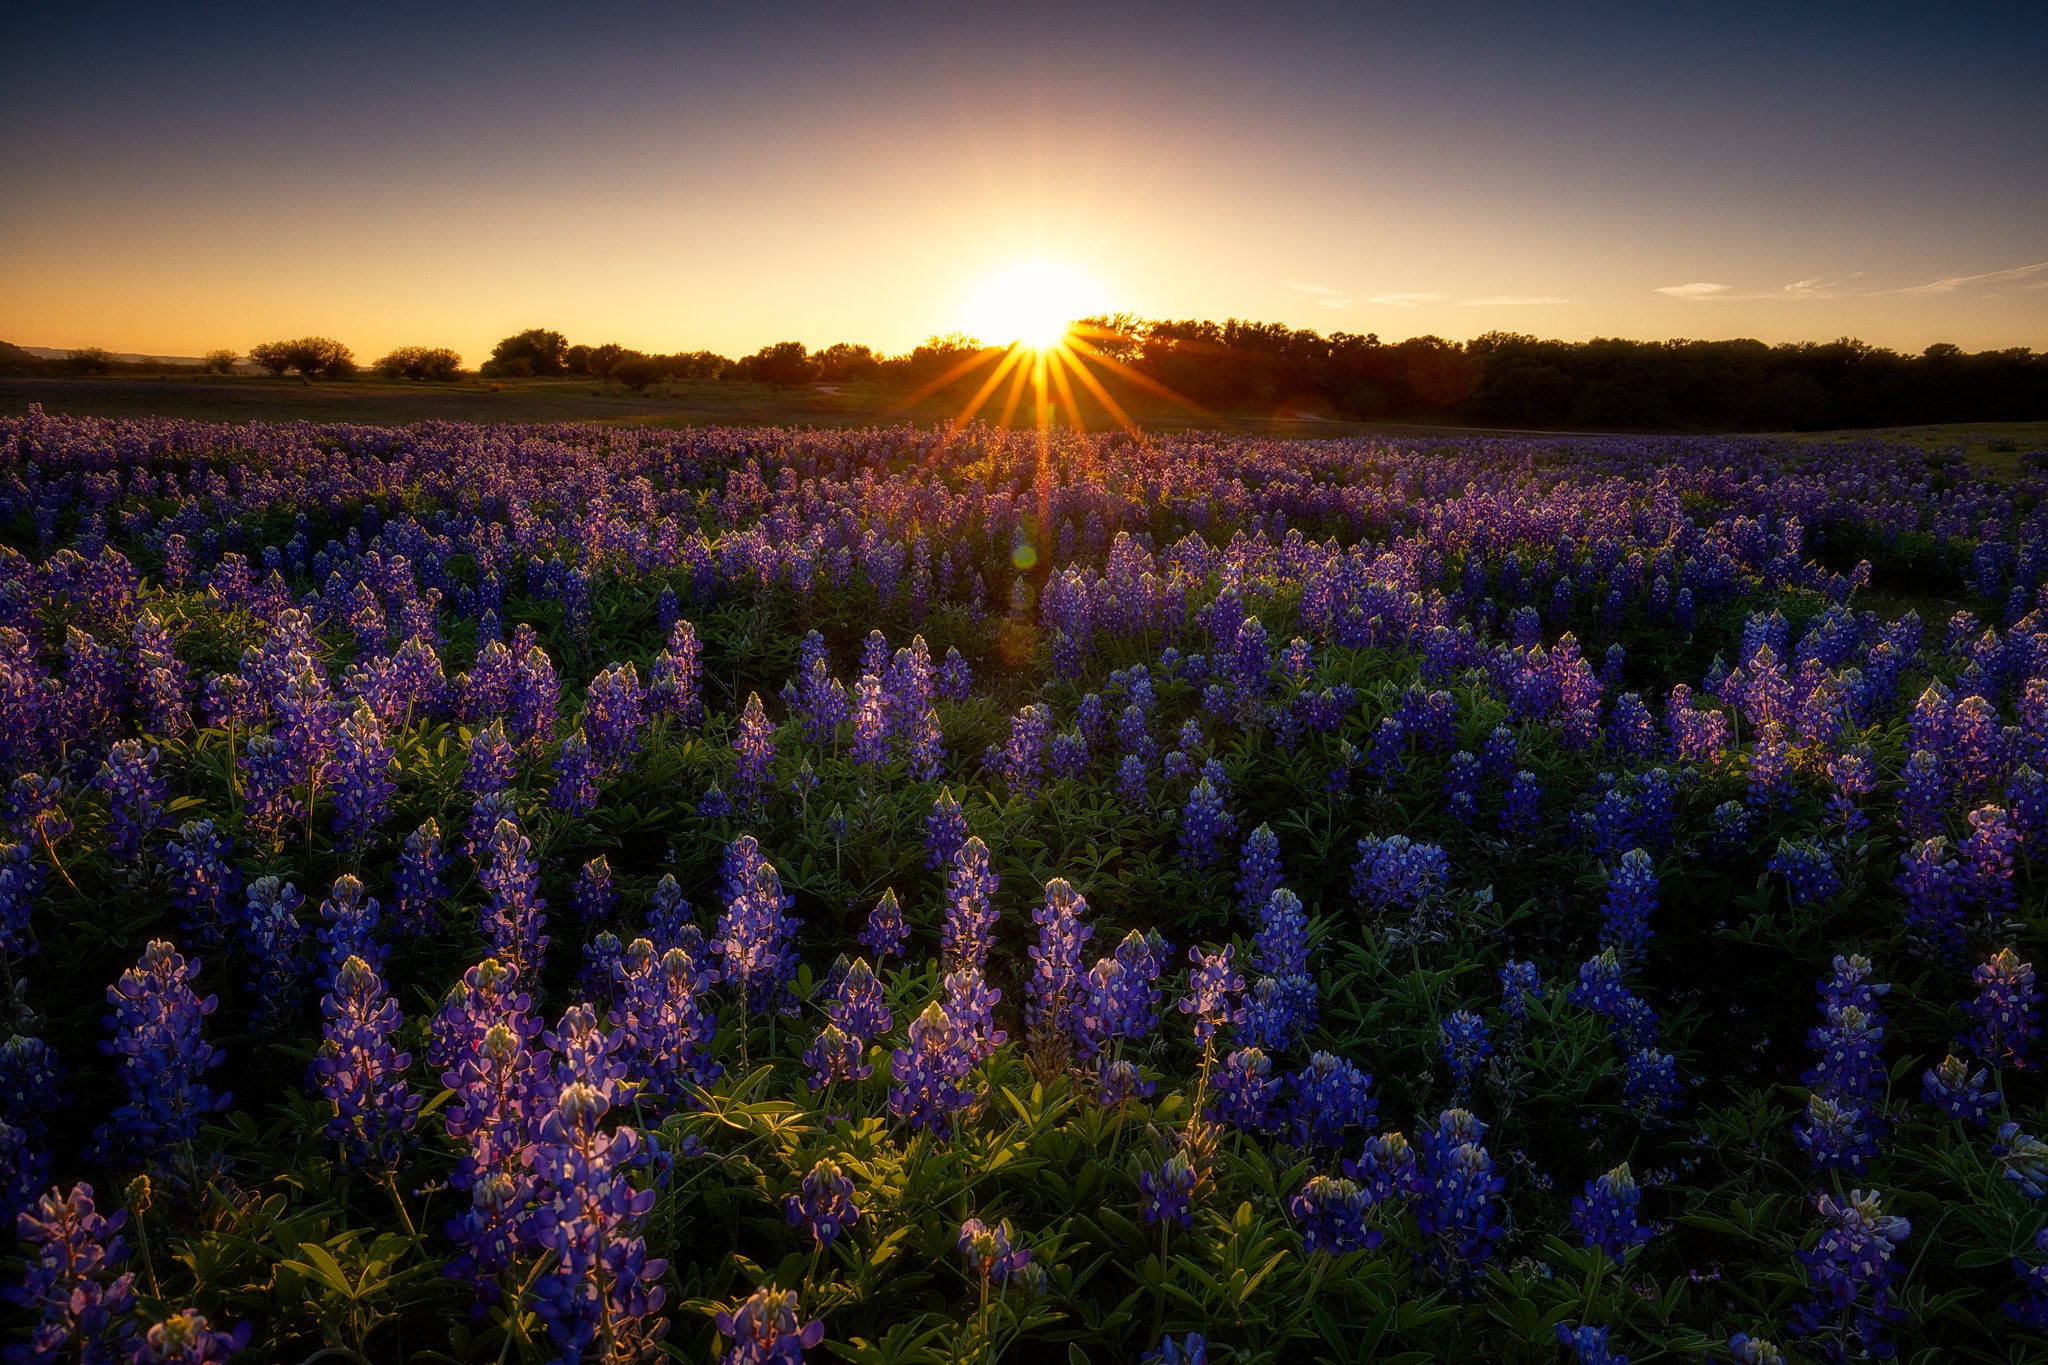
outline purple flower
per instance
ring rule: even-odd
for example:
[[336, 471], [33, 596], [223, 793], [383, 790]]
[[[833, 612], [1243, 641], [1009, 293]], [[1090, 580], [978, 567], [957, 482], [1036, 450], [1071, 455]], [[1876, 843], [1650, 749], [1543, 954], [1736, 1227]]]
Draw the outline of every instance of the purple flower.
[[1163, 1336], [1157, 1349], [1146, 1354], [1142, 1359], [1145, 1365], [1208, 1365], [1206, 1342], [1202, 1334], [1189, 1332], [1179, 1343], [1170, 1335]]
[[1640, 1224], [1637, 1211], [1641, 1195], [1628, 1164], [1624, 1163], [1585, 1184], [1583, 1195], [1572, 1199], [1571, 1224], [1580, 1233], [1587, 1248], [1599, 1247], [1620, 1266], [1628, 1249], [1649, 1240], [1654, 1230]]
[[1989, 1111], [1998, 1097], [1991, 1091], [1988, 1072], [1980, 1067], [1972, 1074], [1969, 1063], [1951, 1054], [1938, 1066], [1927, 1070], [1923, 1075], [1923, 1098], [1953, 1119], [1980, 1127], [1987, 1125]]
[[2025, 1070], [2030, 1064], [2029, 1053], [2033, 1040], [2041, 1036], [2038, 1006], [2044, 997], [2036, 986], [2033, 965], [2021, 961], [2009, 946], [1972, 971], [1978, 990], [1977, 998], [1964, 1004], [1965, 1013], [1975, 1022], [1965, 1039], [1977, 1056], [1993, 1067], [2011, 1066]]
[[344, 845], [351, 848], [361, 847], [388, 815], [397, 786], [390, 775], [394, 766], [393, 749], [386, 739], [382, 723], [369, 707], [359, 703], [354, 713], [338, 725], [335, 753], [330, 772], [336, 813], [331, 827]]
[[1219, 1029], [1236, 1026], [1242, 1022], [1244, 981], [1232, 968], [1234, 946], [1227, 944], [1213, 954], [1204, 955], [1199, 947], [1189, 947], [1189, 959], [1192, 964], [1188, 992], [1178, 1005], [1181, 1012], [1190, 1015], [1194, 1040], [1206, 1050], [1212, 1045]]
[[1777, 851], [1767, 864], [1767, 870], [1781, 875], [1785, 880], [1789, 900], [1795, 905], [1827, 900], [1840, 892], [1841, 885], [1829, 855], [1811, 843], [1781, 840]]
[[824, 1338], [824, 1324], [821, 1319], [798, 1324], [798, 1294], [763, 1285], [734, 1310], [717, 1312], [714, 1319], [718, 1331], [734, 1343], [721, 1359], [721, 1365], [801, 1365], [805, 1353]]
[[792, 941], [801, 921], [785, 913], [794, 900], [784, 894], [778, 871], [761, 857], [755, 839], [745, 834], [728, 846], [728, 905], [718, 923], [712, 946], [722, 959], [722, 979], [741, 988], [748, 1011], [794, 1013], [795, 1001], [787, 986], [799, 963]]
[[1237, 884], [1240, 908], [1247, 914], [1257, 914], [1265, 910], [1270, 895], [1280, 886], [1281, 872], [1279, 843], [1268, 825], [1261, 824], [1245, 839], [1240, 856], [1240, 873]]
[[229, 859], [230, 840], [217, 833], [211, 820], [187, 821], [179, 830], [177, 839], [166, 845], [164, 855], [173, 905], [180, 910], [183, 931], [205, 948], [221, 945], [233, 903], [242, 889], [242, 874]]
[[992, 899], [1001, 879], [989, 866], [989, 850], [979, 837], [969, 837], [955, 854], [948, 878], [941, 938], [942, 958], [947, 971], [964, 965], [978, 969], [985, 963], [998, 914]]
[[1289, 1096], [1286, 1125], [1292, 1142], [1305, 1149], [1335, 1149], [1341, 1147], [1348, 1128], [1371, 1125], [1377, 1114], [1377, 1102], [1370, 1093], [1372, 1078], [1349, 1061], [1325, 1052], [1313, 1053], [1307, 1066], [1287, 1077]]
[[342, 874], [333, 883], [329, 896], [318, 908], [323, 927], [316, 931], [320, 943], [317, 985], [324, 991], [330, 988], [342, 964], [351, 956], [363, 956], [373, 969], [381, 970], [388, 951], [375, 942], [374, 936], [380, 920], [379, 903], [367, 895], [362, 882], [350, 874]]
[[934, 1001], [910, 1024], [905, 1048], [895, 1049], [892, 1058], [892, 1084], [887, 1101], [891, 1114], [942, 1139], [950, 1136], [955, 1116], [975, 1103], [977, 1096], [960, 1086], [975, 1066], [970, 1039], [964, 1037], [945, 1007]]
[[168, 795], [168, 781], [157, 773], [159, 751], [135, 738], [114, 743], [95, 780], [95, 785], [109, 797], [108, 854], [119, 862], [134, 859], [141, 851], [145, 840], [160, 824], [163, 807]]
[[549, 806], [570, 816], [588, 815], [596, 807], [602, 770], [583, 730], [578, 729], [563, 739], [559, 753], [551, 764], [556, 777], [549, 795]]
[[1210, 1080], [1211, 1102], [1206, 1115], [1216, 1121], [1228, 1123], [1248, 1132], [1258, 1132], [1267, 1126], [1270, 1100], [1281, 1085], [1281, 1079], [1271, 1077], [1272, 1063], [1259, 1048], [1243, 1048], [1229, 1054]]
[[550, 940], [543, 931], [546, 925], [545, 900], [537, 894], [538, 866], [531, 853], [531, 844], [512, 819], [500, 819], [491, 836], [486, 863], [477, 878], [490, 897], [482, 915], [484, 933], [494, 955], [526, 972], [538, 972]]
[[1163, 1220], [1176, 1221], [1184, 1228], [1192, 1227], [1191, 1197], [1197, 1182], [1196, 1173], [1185, 1152], [1176, 1152], [1157, 1169], [1146, 1169], [1139, 1174], [1139, 1188], [1142, 1196], [1141, 1215], [1145, 1225], [1150, 1226]]
[[892, 955], [902, 955], [909, 933], [894, 891], [887, 888], [869, 915], [858, 941], [874, 953], [878, 962]]
[[105, 1217], [96, 1212], [93, 1188], [80, 1182], [66, 1196], [54, 1188], [19, 1216], [19, 1235], [30, 1247], [23, 1282], [3, 1291], [8, 1302], [36, 1318], [26, 1341], [10, 1349], [10, 1359], [41, 1365], [76, 1351], [84, 1361], [127, 1360], [133, 1328], [126, 1320], [135, 1306], [132, 1272], [113, 1273], [127, 1253], [119, 1232], [128, 1217], [124, 1210]]
[[615, 909], [617, 897], [607, 859], [601, 854], [583, 865], [575, 883], [572, 895], [573, 904], [582, 923], [590, 925], [609, 920]]
[[1359, 857], [1352, 867], [1351, 894], [1373, 911], [1414, 910], [1448, 877], [1448, 859], [1440, 846], [1412, 841], [1402, 834], [1382, 838], [1375, 836], [1357, 841]]
[[1628, 1357], [1612, 1351], [1608, 1344], [1609, 1328], [1583, 1325], [1575, 1329], [1560, 1321], [1555, 1328], [1558, 1342], [1572, 1349], [1576, 1365], [1628, 1365]]
[[1033, 704], [1021, 708], [1013, 718], [1009, 740], [999, 753], [995, 767], [998, 774], [1014, 794], [1027, 797], [1036, 793], [1044, 766], [1048, 739], [1051, 729], [1051, 715], [1044, 706]]
[[849, 1035], [835, 1023], [828, 1023], [817, 1036], [812, 1046], [802, 1054], [802, 1062], [813, 1070], [808, 1086], [815, 1091], [841, 1080], [863, 1080], [872, 1075], [873, 1067], [864, 1062], [861, 1040]]
[[605, 776], [615, 776], [623, 770], [640, 747], [640, 732], [645, 723], [645, 695], [632, 662], [614, 663], [593, 678], [586, 692], [581, 729], [587, 740], [590, 755]]
[[1444, 1110], [1435, 1128], [1419, 1134], [1416, 1162], [1410, 1178], [1410, 1194], [1423, 1242], [1416, 1260], [1434, 1281], [1462, 1288], [1492, 1256], [1495, 1242], [1503, 1235], [1494, 1198], [1506, 1182], [1494, 1173], [1493, 1161], [1481, 1142], [1486, 1126], [1465, 1110]]
[[453, 860], [441, 847], [439, 826], [428, 818], [405, 840], [395, 874], [394, 920], [399, 932], [414, 935], [432, 930], [437, 925], [439, 905], [448, 892], [442, 876]]
[[949, 788], [943, 788], [926, 821], [926, 837], [924, 846], [927, 851], [925, 866], [931, 869], [949, 868], [957, 852], [968, 836], [967, 823], [959, 801], [952, 795]]
[[852, 1037], [862, 1042], [872, 1041], [891, 1031], [894, 1023], [882, 984], [864, 959], [855, 959], [840, 976], [832, 999], [827, 1006], [827, 1013], [832, 1022]]
[[1288, 1200], [1288, 1212], [1301, 1230], [1304, 1254], [1312, 1256], [1322, 1251], [1335, 1256], [1355, 1250], [1375, 1248], [1381, 1241], [1381, 1233], [1367, 1228], [1366, 1221], [1371, 1202], [1367, 1192], [1352, 1179], [1315, 1174], [1308, 1179], [1299, 1193]]
[[831, 1159], [820, 1159], [802, 1179], [799, 1192], [784, 1198], [789, 1225], [806, 1227], [820, 1249], [829, 1248], [844, 1229], [859, 1222], [860, 1212], [854, 1201], [855, 1185]]
[[304, 987], [304, 964], [301, 951], [309, 933], [297, 916], [305, 900], [294, 884], [265, 876], [249, 886], [244, 944], [250, 959], [250, 989], [256, 997], [251, 1013], [251, 1024], [260, 1029], [276, 1029], [288, 1024], [302, 1003]]
[[1893, 1256], [1893, 1249], [1911, 1234], [1908, 1220], [1883, 1213], [1881, 1194], [1856, 1190], [1840, 1203], [1828, 1194], [1819, 1195], [1818, 1208], [1825, 1225], [1812, 1248], [1795, 1253], [1807, 1272], [1811, 1296], [1796, 1307], [1789, 1334], [1799, 1339], [1818, 1339], [1815, 1343], [1835, 1355], [1847, 1351], [1866, 1358], [1890, 1354], [1881, 1338], [1885, 1324], [1905, 1318], [1905, 1310], [1891, 1303], [1890, 1286], [1902, 1269]]
[[716, 1018], [702, 1007], [712, 979], [681, 946], [659, 950], [651, 940], [637, 939], [626, 950], [615, 970], [619, 998], [611, 1019], [622, 1030], [621, 1051], [626, 1060], [628, 1076], [654, 1104], [672, 1106], [693, 1099], [724, 1072], [712, 1058], [711, 1047], [716, 1031]]
[[1033, 921], [1039, 926], [1038, 942], [1026, 948], [1033, 964], [1025, 989], [1025, 1018], [1028, 1027], [1062, 1036], [1071, 1033], [1076, 1012], [1084, 1007], [1083, 950], [1094, 929], [1082, 921], [1088, 909], [1085, 901], [1064, 879], [1054, 878], [1046, 884], [1044, 903], [1032, 912]]
[[738, 759], [734, 778], [735, 794], [741, 807], [753, 809], [760, 805], [769, 767], [774, 757], [773, 728], [768, 721], [758, 693], [750, 693], [740, 719], [738, 733], [732, 744]]
[[958, 1239], [958, 1246], [972, 1276], [988, 1285], [1001, 1286], [1030, 1263], [1032, 1253], [1026, 1248], [1012, 1246], [1010, 1225], [1006, 1219], [992, 1229], [977, 1218], [970, 1217], [962, 1223]]
[[343, 963], [322, 1003], [324, 1045], [312, 1065], [313, 1079], [335, 1110], [325, 1129], [328, 1137], [341, 1143], [352, 1165], [396, 1162], [423, 1098], [412, 1092], [404, 1077], [412, 1056], [394, 1049], [390, 1040], [402, 1022], [398, 1006], [389, 997], [374, 968], [361, 956], [351, 956]]
[[1532, 962], [1510, 960], [1499, 969], [1498, 976], [1501, 988], [1501, 1010], [1518, 1025], [1526, 1020], [1528, 1001], [1543, 999], [1544, 991], [1540, 969]]
[[2002, 1168], [2004, 1179], [2019, 1186], [2021, 1193], [2033, 1200], [2048, 1196], [2048, 1143], [2022, 1131], [2017, 1121], [2007, 1121], [2000, 1126], [1990, 1153]]
[[115, 1037], [101, 1044], [102, 1052], [119, 1059], [115, 1067], [128, 1098], [95, 1135], [102, 1153], [152, 1158], [194, 1137], [205, 1115], [224, 1109], [232, 1099], [227, 1092], [216, 1096], [203, 1077], [226, 1059], [203, 1040], [203, 1020], [217, 1005], [216, 997], [198, 997], [191, 987], [201, 964], [187, 961], [169, 941], [152, 940], [135, 968], [128, 969], [106, 995], [114, 1010], [104, 1021]]
[[1086, 1061], [1123, 1039], [1143, 1039], [1159, 1021], [1156, 1007], [1162, 996], [1155, 984], [1163, 969], [1164, 946], [1133, 929], [1112, 953], [1098, 958], [1081, 983], [1082, 999], [1073, 1022], [1076, 1051]]
[[1212, 781], [1206, 776], [1196, 782], [1182, 811], [1178, 839], [1181, 853], [1195, 869], [1204, 869], [1216, 860], [1220, 852], [1219, 843], [1228, 838], [1235, 821], [1224, 808], [1223, 801]]
[[1610, 869], [1607, 892], [1601, 910], [1603, 925], [1600, 941], [1603, 946], [1613, 947], [1626, 959], [1634, 958], [1640, 953], [1652, 933], [1648, 922], [1658, 903], [1658, 880], [1653, 861], [1643, 849], [1633, 849], [1623, 856], [1619, 864]]
[[43, 889], [45, 878], [44, 869], [29, 846], [23, 843], [0, 843], [0, 953], [18, 956], [33, 952], [35, 947], [31, 930], [31, 918], [35, 900]]
[[1479, 1016], [1460, 1009], [1439, 1022], [1439, 1037], [1441, 1057], [1451, 1073], [1454, 1089], [1460, 1098], [1468, 1097], [1472, 1082], [1481, 1066], [1493, 1052], [1485, 1023]]

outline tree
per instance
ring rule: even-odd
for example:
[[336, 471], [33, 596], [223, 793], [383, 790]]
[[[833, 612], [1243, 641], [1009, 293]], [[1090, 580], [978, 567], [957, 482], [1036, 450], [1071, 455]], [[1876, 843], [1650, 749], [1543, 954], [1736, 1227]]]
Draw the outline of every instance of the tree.
[[548, 329], [534, 328], [503, 339], [494, 348], [490, 359], [479, 371], [486, 377], [554, 377], [567, 373], [568, 342], [563, 334]]
[[787, 341], [767, 346], [740, 361], [737, 369], [739, 379], [787, 387], [815, 382], [821, 369], [801, 342]]
[[331, 378], [345, 378], [354, 374], [356, 367], [352, 351], [344, 345], [330, 338], [310, 336], [288, 341], [262, 343], [251, 348], [250, 358], [276, 376], [294, 370], [307, 380], [319, 374]]
[[86, 347], [71, 350], [66, 357], [66, 366], [79, 374], [106, 374], [110, 372], [114, 358], [110, 351], [99, 347]]
[[818, 366], [818, 377], [822, 382], [835, 384], [873, 379], [880, 373], [880, 359], [867, 345], [839, 342], [813, 356]]
[[461, 356], [450, 348], [398, 347], [374, 363], [376, 371], [386, 378], [404, 378], [415, 380], [447, 381], [456, 378], [461, 364]]
[[201, 359], [200, 367], [201, 373], [233, 374], [240, 358], [234, 350], [223, 348], [207, 352]]

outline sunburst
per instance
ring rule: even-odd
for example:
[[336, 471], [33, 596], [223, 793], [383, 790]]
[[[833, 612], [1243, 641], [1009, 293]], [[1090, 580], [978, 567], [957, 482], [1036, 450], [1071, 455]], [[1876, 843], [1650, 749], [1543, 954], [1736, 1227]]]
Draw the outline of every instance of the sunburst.
[[1061, 412], [1076, 430], [1087, 430], [1075, 386], [1091, 395], [1116, 424], [1135, 433], [1137, 424], [1110, 393], [1095, 370], [1102, 370], [1191, 412], [1201, 414], [1201, 407], [1107, 353], [1095, 343], [1122, 339], [1118, 333], [1079, 320], [1104, 310], [1104, 292], [1083, 272], [1059, 262], [1032, 260], [1012, 264], [988, 276], [969, 297], [965, 321], [976, 334], [999, 339], [998, 344], [977, 350], [908, 396], [906, 406], [959, 382], [987, 367], [989, 371], [953, 422], [963, 426], [999, 400], [997, 425], [1010, 427], [1028, 394], [1035, 426], [1044, 432]]

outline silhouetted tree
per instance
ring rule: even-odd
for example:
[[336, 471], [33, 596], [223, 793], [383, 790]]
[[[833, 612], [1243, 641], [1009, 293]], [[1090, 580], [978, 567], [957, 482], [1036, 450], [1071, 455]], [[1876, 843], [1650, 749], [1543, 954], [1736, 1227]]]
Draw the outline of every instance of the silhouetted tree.
[[201, 373], [233, 374], [240, 358], [235, 350], [224, 348], [208, 351], [201, 359], [200, 366]]
[[568, 342], [561, 333], [536, 327], [501, 340], [494, 348], [490, 359], [480, 370], [487, 377], [561, 376], [567, 372]]
[[375, 362], [375, 371], [386, 378], [405, 378], [413, 380], [450, 381], [456, 378], [461, 366], [461, 356], [451, 349], [408, 346], [397, 348]]
[[331, 378], [347, 378], [356, 370], [352, 350], [333, 339], [314, 336], [287, 341], [262, 343], [251, 348], [250, 358], [276, 376], [292, 370], [309, 379], [319, 374]]
[[821, 369], [801, 342], [787, 341], [767, 346], [740, 361], [737, 367], [737, 377], [748, 381], [783, 386], [792, 386], [816, 382]]

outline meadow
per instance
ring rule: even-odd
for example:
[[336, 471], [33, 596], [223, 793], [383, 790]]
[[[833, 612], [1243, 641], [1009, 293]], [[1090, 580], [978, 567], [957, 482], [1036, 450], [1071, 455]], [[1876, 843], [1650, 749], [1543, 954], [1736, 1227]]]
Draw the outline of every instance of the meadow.
[[1250, 434], [425, 422], [407, 427], [57, 416], [35, 407], [0, 422], [0, 753], [9, 774], [0, 857], [0, 1185], [22, 1238], [4, 1270], [13, 1360], [1394, 1362], [2019, 1361], [2048, 1359], [2048, 1099], [2036, 969], [2048, 924], [2032, 858], [2048, 837], [2048, 472], [2010, 442], [1672, 437], [1281, 440]]

